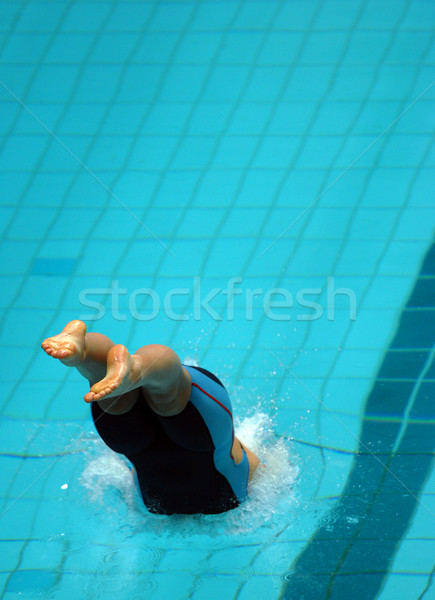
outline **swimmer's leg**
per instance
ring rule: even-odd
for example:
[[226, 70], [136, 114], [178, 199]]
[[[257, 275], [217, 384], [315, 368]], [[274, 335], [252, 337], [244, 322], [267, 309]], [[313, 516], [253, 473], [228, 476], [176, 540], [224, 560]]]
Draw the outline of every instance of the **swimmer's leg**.
[[[85, 323], [77, 319], [68, 323], [61, 333], [46, 339], [42, 342], [41, 346], [48, 355], [58, 359], [67, 366], [74, 367], [79, 371], [82, 376], [88, 380], [91, 387], [106, 377], [109, 370], [113, 371], [117, 363], [124, 365], [124, 360], [117, 360], [119, 353], [118, 347], [105, 335], [93, 332], [87, 333]], [[139, 391], [121, 390], [119, 395], [110, 397], [110, 401], [100, 402], [101, 409], [114, 414], [121, 414], [128, 411], [135, 404]], [[84, 397], [88, 401], [89, 393]], [[109, 352], [112, 355], [109, 362]]]
[[131, 355], [123, 345], [114, 345], [107, 354], [107, 373], [105, 377], [92, 386], [90, 392], [85, 396], [85, 400], [91, 402], [110, 398], [130, 390], [142, 388], [150, 408], [161, 416], [169, 416], [176, 415], [184, 409], [190, 396], [191, 386], [190, 376], [183, 367], [177, 354], [169, 347], [157, 344], [151, 344], [141, 348]]
[[[116, 345], [106, 336], [96, 333], [86, 333], [86, 325], [81, 321], [76, 320], [69, 323], [60, 334], [45, 340], [41, 344], [46, 353], [69, 366], [74, 366], [90, 382], [91, 388], [84, 398], [87, 402], [98, 401], [104, 411], [107, 406], [113, 407], [113, 399], [122, 397], [124, 403], [129, 392], [136, 391], [133, 397], [137, 399], [140, 388], [153, 388], [149, 396], [155, 401], [151, 408], [160, 414], [168, 416], [182, 411], [188, 400], [190, 393], [190, 377], [182, 366], [179, 358], [175, 352], [166, 346], [154, 344], [143, 347], [131, 356], [124, 345]], [[123, 413], [131, 408], [128, 402]]]
[[235, 437], [232, 449], [232, 454], [237, 465], [243, 460], [243, 449], [247, 456], [249, 464], [249, 481], [251, 480], [256, 470], [260, 466], [260, 461], [258, 457], [244, 444], [243, 445], [237, 437]]
[[[132, 356], [124, 346], [115, 344], [107, 337], [98, 333], [86, 333], [86, 326], [82, 321], [76, 320], [67, 324], [61, 333], [43, 341], [41, 345], [47, 354], [60, 360], [65, 365], [74, 367], [89, 381], [91, 389], [85, 396], [85, 401], [90, 402], [96, 401], [104, 411], [113, 414], [122, 414], [128, 412], [134, 405], [139, 395], [139, 389], [144, 388], [149, 406], [159, 416], [172, 416], [181, 412], [189, 400], [191, 388], [190, 376], [182, 366], [179, 358], [175, 352], [166, 346], [154, 344], [142, 347]], [[239, 440], [234, 438], [233, 455], [237, 464], [243, 460], [243, 451]], [[259, 459], [244, 446], [250, 464], [250, 478], [259, 464]]]

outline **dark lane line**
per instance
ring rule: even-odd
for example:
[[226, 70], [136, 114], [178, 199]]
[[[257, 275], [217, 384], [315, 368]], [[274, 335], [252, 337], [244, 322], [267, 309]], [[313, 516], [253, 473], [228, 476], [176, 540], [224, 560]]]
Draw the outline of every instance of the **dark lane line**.
[[406, 306], [402, 312], [395, 336], [385, 355], [366, 402], [360, 437], [361, 442], [353, 461], [346, 485], [339, 499], [325, 520], [328, 525], [319, 527], [286, 574], [281, 596], [282, 600], [347, 600], [352, 597], [361, 600], [374, 600], [383, 587], [396, 552], [417, 508], [428, 510], [428, 519], [433, 519], [433, 514], [417, 500], [432, 469], [435, 444], [434, 426], [430, 421], [435, 419], [435, 362], [432, 351], [435, 340], [435, 242], [428, 251]]

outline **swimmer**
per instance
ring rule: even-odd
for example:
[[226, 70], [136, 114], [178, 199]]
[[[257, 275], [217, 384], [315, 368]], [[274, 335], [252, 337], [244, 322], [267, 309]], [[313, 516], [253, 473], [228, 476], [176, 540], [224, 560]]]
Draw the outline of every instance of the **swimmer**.
[[75, 320], [67, 324], [61, 333], [43, 341], [41, 345], [45, 352], [70, 367], [74, 367], [89, 381], [90, 389], [83, 399], [91, 405], [92, 416], [99, 435], [111, 449], [126, 456], [133, 465], [135, 477], [145, 505], [151, 512], [161, 514], [215, 514], [227, 511], [240, 505], [247, 497], [248, 482], [259, 465], [259, 459], [235, 437], [231, 404], [226, 389], [217, 377], [203, 368], [183, 365], [175, 352], [167, 346], [154, 344], [144, 346], [131, 355], [124, 345], [115, 345], [107, 336], [87, 331], [83, 321]]

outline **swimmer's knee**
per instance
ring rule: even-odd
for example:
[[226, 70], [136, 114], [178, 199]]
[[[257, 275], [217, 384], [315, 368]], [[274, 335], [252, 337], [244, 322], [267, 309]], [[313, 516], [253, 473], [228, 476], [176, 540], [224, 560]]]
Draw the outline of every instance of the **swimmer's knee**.
[[245, 452], [248, 460], [249, 466], [249, 480], [251, 480], [254, 474], [254, 473], [261, 463], [258, 457], [248, 448], [243, 444], [236, 438], [233, 447], [233, 456], [236, 464], [240, 464], [243, 458], [243, 451]]
[[236, 465], [240, 464], [242, 462], [243, 458], [243, 447], [239, 440], [236, 438], [234, 438], [233, 446], [231, 451], [232, 457]]

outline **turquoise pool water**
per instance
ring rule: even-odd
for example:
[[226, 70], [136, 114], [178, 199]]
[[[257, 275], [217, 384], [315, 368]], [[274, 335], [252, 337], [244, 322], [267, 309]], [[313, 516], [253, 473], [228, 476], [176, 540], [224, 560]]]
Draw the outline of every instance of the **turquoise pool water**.
[[[430, 0], [276, 0], [35, 2], [0, 2], [1, 246], [1, 437], [0, 586], [3, 598], [175, 599], [418, 600], [434, 600], [435, 480], [433, 476], [435, 292], [434, 212], [435, 6]], [[83, 395], [87, 387], [78, 375], [47, 358], [39, 348], [40, 341], [75, 317], [133, 349], [151, 341], [171, 345], [186, 362], [196, 362], [216, 372], [230, 388], [241, 438], [255, 445], [269, 469], [253, 483], [249, 502], [230, 514], [216, 517], [156, 518], [141, 508], [126, 467], [97, 439]]]

